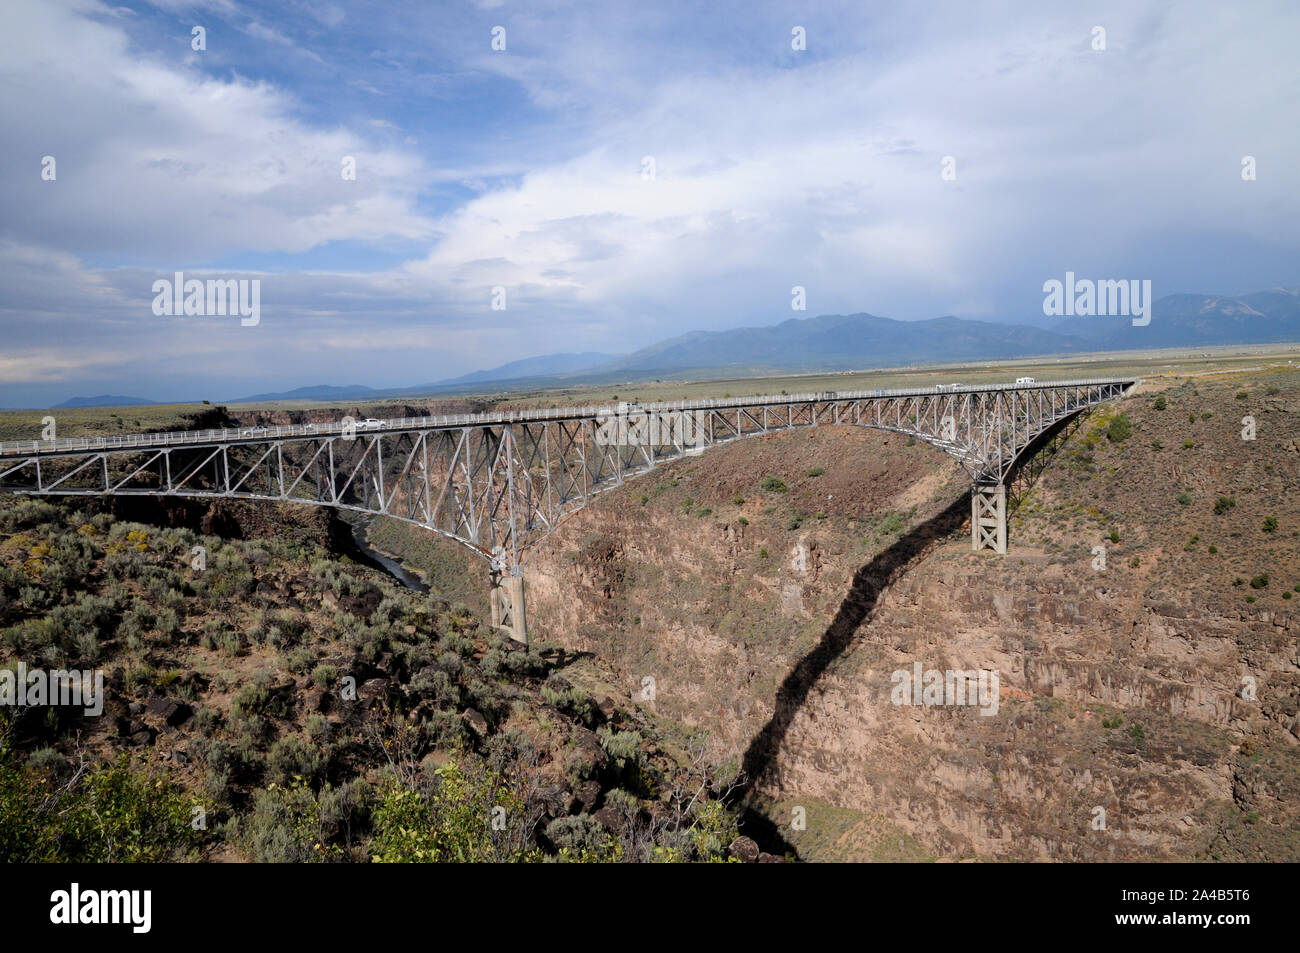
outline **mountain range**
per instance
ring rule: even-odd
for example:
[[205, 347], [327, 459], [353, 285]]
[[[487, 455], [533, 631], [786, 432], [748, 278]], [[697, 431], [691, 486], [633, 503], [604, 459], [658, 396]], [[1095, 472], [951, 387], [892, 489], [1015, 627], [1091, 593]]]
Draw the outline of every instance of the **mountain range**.
[[[844, 370], [1136, 349], [1261, 344], [1300, 341], [1300, 288], [1278, 288], [1234, 297], [1198, 294], [1172, 294], [1153, 302], [1149, 325], [1134, 328], [1130, 317], [1036, 317], [1018, 322], [973, 320], [947, 316], [915, 321], [901, 321], [865, 313], [787, 319], [775, 325], [686, 333], [624, 355], [590, 352], [543, 354], [424, 385], [379, 389], [361, 385], [322, 385], [228, 399], [223, 404], [288, 400], [344, 401], [570, 385], [596, 385], [646, 379], [759, 376], [772, 374]], [[78, 407], [147, 404], [152, 401], [106, 395], [74, 398], [60, 407]]]

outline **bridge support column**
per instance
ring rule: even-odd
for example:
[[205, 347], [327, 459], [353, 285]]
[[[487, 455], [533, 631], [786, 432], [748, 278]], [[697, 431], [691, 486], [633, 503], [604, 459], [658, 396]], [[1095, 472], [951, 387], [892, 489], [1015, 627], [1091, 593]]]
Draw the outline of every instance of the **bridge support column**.
[[516, 566], [510, 573], [494, 569], [490, 572], [491, 586], [490, 596], [491, 610], [491, 620], [494, 627], [506, 629], [514, 640], [527, 645], [526, 610], [524, 594], [524, 582], [521, 570]]
[[976, 552], [989, 547], [1001, 555], [1007, 552], [1006, 489], [1004, 484], [976, 484], [972, 486], [971, 500], [972, 504], [971, 524], [972, 548]]

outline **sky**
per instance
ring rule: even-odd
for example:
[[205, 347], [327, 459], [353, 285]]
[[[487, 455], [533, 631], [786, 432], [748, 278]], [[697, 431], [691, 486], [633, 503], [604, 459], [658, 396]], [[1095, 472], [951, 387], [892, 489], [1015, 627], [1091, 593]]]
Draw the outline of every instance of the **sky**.
[[[1042, 314], [1043, 282], [1053, 278], [1151, 279], [1155, 293], [1236, 294], [1300, 282], [1300, 6], [1292, 2], [938, 3], [459, 2], [244, 0], [6, 0], [0, 72], [0, 406], [40, 408], [76, 395], [111, 393], [157, 400], [224, 399], [315, 384], [419, 385], [542, 353], [632, 350], [689, 330], [718, 330], [830, 313], [1023, 321]], [[154, 281], [185, 277], [260, 280], [260, 318], [254, 326], [228, 315], [156, 315]], [[806, 312], [792, 311], [793, 287], [805, 288]]]

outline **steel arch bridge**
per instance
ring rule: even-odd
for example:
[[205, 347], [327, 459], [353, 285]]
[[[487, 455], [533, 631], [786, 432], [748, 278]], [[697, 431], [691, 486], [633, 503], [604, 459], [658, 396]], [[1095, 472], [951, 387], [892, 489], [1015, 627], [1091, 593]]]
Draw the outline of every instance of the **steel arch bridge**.
[[1136, 378], [843, 392], [519, 411], [507, 413], [356, 421], [346, 417], [335, 423], [0, 442], [0, 490], [33, 496], [156, 495], [298, 502], [379, 514], [411, 523], [468, 546], [491, 563], [493, 622], [525, 641], [522, 567], [531, 553], [566, 518], [596, 496], [667, 461], [745, 437], [798, 427], [849, 424], [906, 434], [936, 446], [960, 461], [972, 478], [972, 548], [1006, 552], [1006, 479], [1037, 439], [1063, 420], [1127, 393]]

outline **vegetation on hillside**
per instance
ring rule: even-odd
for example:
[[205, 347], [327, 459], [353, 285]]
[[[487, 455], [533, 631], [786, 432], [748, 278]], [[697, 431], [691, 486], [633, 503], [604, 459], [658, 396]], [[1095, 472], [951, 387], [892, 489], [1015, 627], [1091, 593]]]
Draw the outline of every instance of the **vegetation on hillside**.
[[565, 656], [519, 646], [484, 628], [468, 610], [401, 590], [380, 573], [329, 556], [321, 547], [282, 538], [231, 541], [181, 528], [158, 528], [45, 501], [0, 499], [0, 654], [6, 667], [103, 671], [105, 700], [100, 717], [73, 707], [0, 707], [0, 860], [196, 860], [217, 856], [263, 861], [720, 860], [738, 834], [735, 816], [724, 802], [736, 770], [688, 756], [679, 742], [665, 743], [639, 714], [587, 696], [564, 678]]

